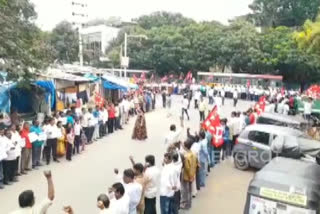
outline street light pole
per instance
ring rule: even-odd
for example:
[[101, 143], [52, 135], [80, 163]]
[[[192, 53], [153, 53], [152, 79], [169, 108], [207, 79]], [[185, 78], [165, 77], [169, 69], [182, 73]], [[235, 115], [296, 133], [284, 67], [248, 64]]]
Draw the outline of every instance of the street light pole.
[[[127, 33], [125, 33], [124, 40], [124, 56], [126, 60], [127, 58]], [[127, 76], [127, 68], [126, 67], [128, 66], [124, 66], [124, 77], [126, 80]]]

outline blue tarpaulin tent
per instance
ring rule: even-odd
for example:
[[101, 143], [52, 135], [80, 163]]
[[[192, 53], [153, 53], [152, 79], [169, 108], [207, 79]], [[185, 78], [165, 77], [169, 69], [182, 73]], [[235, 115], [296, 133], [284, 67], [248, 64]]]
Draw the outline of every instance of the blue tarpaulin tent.
[[51, 109], [54, 109], [56, 105], [56, 97], [55, 95], [56, 91], [55, 86], [53, 82], [54, 81], [36, 81], [35, 84], [39, 86], [45, 90], [46, 92], [46, 101], [48, 104], [49, 94], [51, 99], [50, 102], [51, 100]]
[[11, 104], [10, 99], [10, 90], [15, 87], [16, 87], [16, 83], [6, 83], [1, 85], [0, 86], [0, 110], [1, 112], [5, 112], [9, 113], [10, 111]]
[[90, 79], [90, 80], [95, 82], [99, 80], [100, 78], [95, 75], [90, 73], [87, 73], [83, 76], [85, 77], [89, 79]]

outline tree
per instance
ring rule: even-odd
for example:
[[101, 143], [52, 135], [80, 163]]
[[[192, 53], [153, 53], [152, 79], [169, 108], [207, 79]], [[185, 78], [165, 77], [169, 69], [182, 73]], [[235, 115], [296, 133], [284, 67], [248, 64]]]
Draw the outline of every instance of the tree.
[[41, 30], [34, 25], [34, 21], [37, 15], [34, 9], [34, 5], [27, 0], [0, 0], [0, 58], [5, 62], [1, 66], [1, 68], [9, 72], [9, 77], [16, 78], [29, 78], [31, 69], [42, 69], [52, 62], [52, 58], [48, 56], [45, 57], [41, 54], [45, 53], [51, 49], [44, 38], [41, 34]]
[[170, 26], [183, 27], [193, 23], [195, 23], [195, 21], [191, 19], [185, 17], [178, 13], [161, 12], [159, 11], [160, 12], [155, 12], [149, 15], [146, 15], [142, 16], [135, 20], [142, 28], [146, 29], [150, 29], [155, 27]]
[[62, 62], [65, 63], [71, 63], [77, 61], [78, 61], [79, 49], [79, 43], [77, 30], [73, 29], [72, 24], [66, 21], [63, 21], [56, 25], [56, 27], [52, 30], [51, 37], [51, 43], [57, 52], [56, 58]]
[[294, 38], [295, 38], [300, 48], [310, 54], [316, 54], [319, 58], [320, 60], [320, 16], [318, 16], [317, 20], [314, 22], [310, 21], [312, 20], [307, 20], [303, 26], [303, 30], [294, 34]]
[[258, 26], [269, 27], [286, 26], [290, 27], [301, 26], [308, 19], [313, 20], [316, 18], [319, 8], [320, 4], [320, 0], [254, 0], [252, 4], [248, 7], [254, 12], [250, 16], [253, 18]]

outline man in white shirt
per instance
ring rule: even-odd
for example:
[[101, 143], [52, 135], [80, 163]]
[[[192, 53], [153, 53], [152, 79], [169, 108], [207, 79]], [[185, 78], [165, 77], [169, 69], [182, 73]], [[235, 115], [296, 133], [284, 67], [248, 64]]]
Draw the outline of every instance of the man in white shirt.
[[46, 145], [45, 149], [45, 153], [47, 165], [50, 163], [51, 155], [51, 151], [52, 153], [52, 157], [55, 162], [59, 162], [57, 159], [57, 141], [58, 129], [53, 118], [50, 118], [49, 123], [50, 124], [46, 125], [44, 131], [47, 137]]
[[132, 169], [128, 169], [123, 172], [123, 176], [124, 186], [126, 194], [129, 198], [129, 214], [136, 214], [137, 212], [137, 207], [140, 201], [142, 193], [142, 187], [140, 183], [135, 182], [134, 177], [134, 172]]
[[146, 180], [145, 193], [145, 213], [148, 214], [152, 214], [156, 213], [156, 198], [158, 191], [158, 186], [160, 173], [159, 169], [155, 166], [155, 157], [152, 155], [148, 155], [145, 157], [146, 169], [144, 175]]
[[190, 119], [188, 112], [189, 102], [189, 101], [186, 95], [185, 94], [182, 102], [182, 121], [184, 118], [184, 114], [186, 114], [188, 118], [189, 121]]
[[109, 191], [109, 198], [111, 199], [110, 204], [110, 210], [112, 214], [129, 214], [129, 197], [125, 193], [125, 189], [122, 183], [118, 182], [118, 183], [113, 184]]
[[104, 127], [104, 132], [106, 136], [107, 134], [108, 120], [108, 115], [109, 117], [108, 112], [106, 106], [103, 107], [102, 116]]
[[311, 97], [306, 101], [304, 103], [304, 115], [306, 120], [310, 121], [311, 117], [310, 119], [311, 116], [312, 110], [313, 101], [312, 103], [312, 99]]
[[51, 206], [55, 196], [54, 191], [54, 187], [52, 178], [51, 171], [45, 171], [44, 174], [47, 180], [48, 188], [48, 196], [39, 204], [35, 205], [35, 199], [34, 194], [32, 190], [27, 190], [23, 192], [20, 194], [18, 199], [20, 208], [17, 210], [13, 212], [10, 213], [13, 214], [46, 214], [49, 207]]
[[238, 100], [238, 94], [239, 94], [237, 89], [236, 88], [233, 92], [233, 99], [234, 103], [233, 106], [236, 107]]
[[175, 125], [173, 123], [170, 127], [170, 131], [166, 137], [165, 136], [165, 141], [164, 143], [165, 147], [165, 151], [167, 151], [168, 147], [175, 143], [179, 141], [179, 138], [182, 130], [181, 129], [177, 130]]
[[97, 199], [97, 206], [100, 210], [99, 214], [112, 214], [111, 211], [111, 209], [109, 209], [110, 203], [110, 201], [107, 195], [105, 194], [100, 194]]
[[224, 105], [225, 99], [225, 91], [223, 87], [220, 91], [220, 93], [222, 101], [222, 105]]
[[1, 123], [0, 128], [0, 189], [2, 189], [4, 188], [3, 183], [4, 176], [3, 171], [3, 161], [7, 158], [8, 146], [5, 140], [4, 131], [4, 127]]
[[212, 105], [214, 100], [213, 99], [214, 94], [214, 90], [212, 86], [208, 91], [209, 103], [209, 105]]
[[16, 165], [17, 154], [16, 153], [16, 146], [19, 146], [13, 143], [11, 136], [12, 137], [10, 130], [11, 129], [7, 129], [6, 131], [5, 129], [5, 137], [0, 140], [2, 140], [1, 144], [2, 143], [6, 144], [7, 152], [7, 158], [3, 160], [3, 166], [4, 182], [2, 182], [6, 185], [10, 185], [12, 181], [13, 182], [16, 182], [17, 180], [15, 177], [15, 170], [17, 166]]
[[161, 173], [160, 190], [160, 204], [161, 214], [170, 214], [172, 210], [174, 200], [174, 196], [175, 192], [176, 191], [179, 184], [179, 180], [176, 173], [176, 169], [174, 165], [172, 163], [172, 154], [168, 153], [167, 152], [164, 156], [164, 165]]
[[198, 105], [200, 100], [201, 94], [201, 93], [200, 89], [197, 89], [194, 96], [194, 100], [195, 104], [194, 102], [194, 108], [197, 109], [198, 109]]

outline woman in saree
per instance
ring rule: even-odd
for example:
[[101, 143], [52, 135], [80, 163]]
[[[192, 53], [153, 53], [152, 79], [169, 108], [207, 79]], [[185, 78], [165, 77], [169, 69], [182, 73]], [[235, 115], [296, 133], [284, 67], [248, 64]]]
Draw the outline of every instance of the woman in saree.
[[132, 139], [137, 140], [143, 140], [147, 139], [147, 134], [146, 123], [144, 113], [141, 107], [137, 106], [137, 116], [133, 132]]
[[66, 154], [66, 150], [65, 135], [65, 129], [62, 125], [62, 123], [60, 120], [57, 124], [57, 156], [59, 156], [60, 157], [65, 155]]

